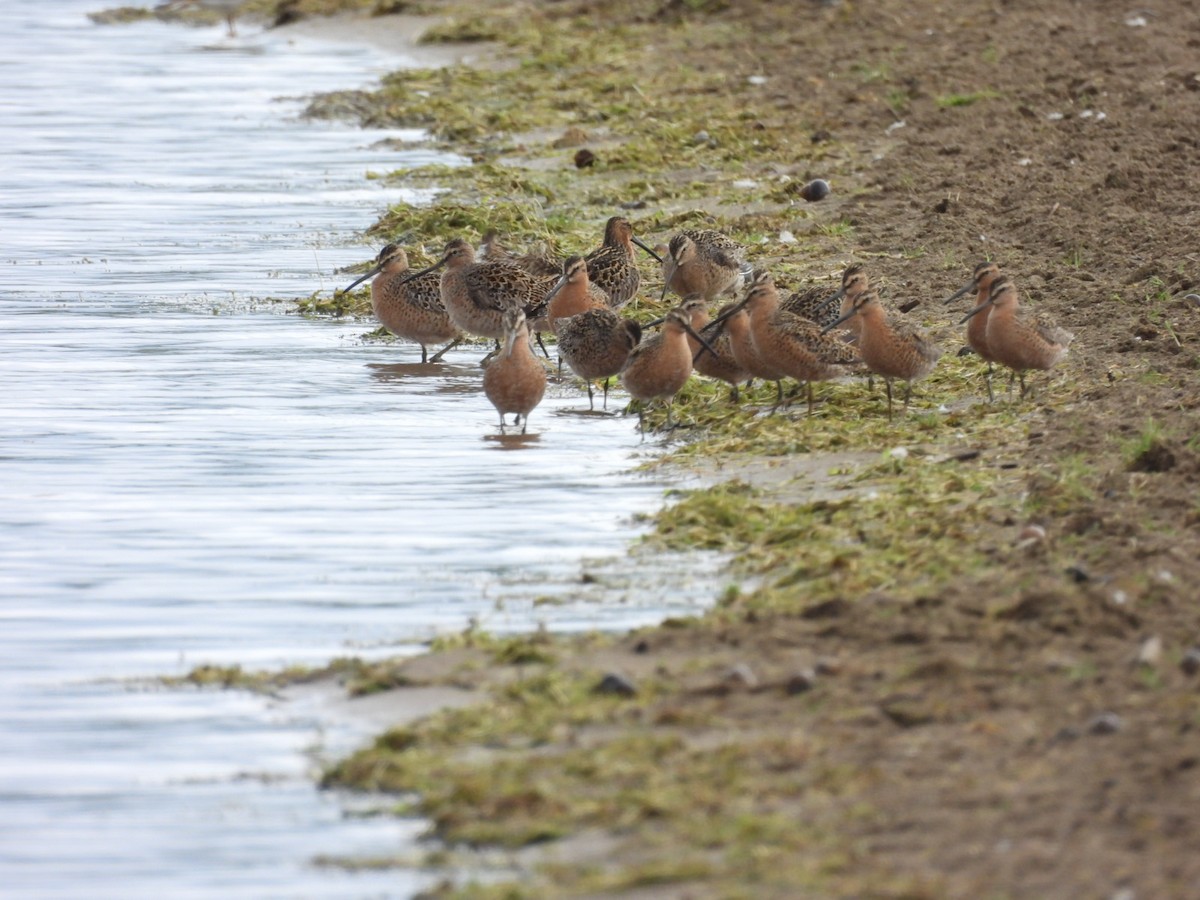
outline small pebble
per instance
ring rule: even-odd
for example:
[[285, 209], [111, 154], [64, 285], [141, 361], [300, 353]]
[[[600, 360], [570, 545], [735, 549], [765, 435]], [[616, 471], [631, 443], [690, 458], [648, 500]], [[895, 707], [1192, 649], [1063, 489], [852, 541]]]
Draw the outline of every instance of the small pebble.
[[726, 684], [733, 685], [738, 685], [752, 689], [758, 686], [759, 682], [758, 678], [747, 664], [743, 663], [738, 663], [729, 670], [726, 675], [724, 680]]
[[1193, 647], [1185, 653], [1180, 662], [1180, 667], [1185, 674], [1190, 675], [1195, 675], [1200, 672], [1200, 647]]
[[1200, 294], [1192, 293], [1188, 293], [1184, 298], [1191, 306], [1200, 308]]
[[1157, 666], [1162, 654], [1162, 641], [1159, 636], [1153, 635], [1145, 640], [1140, 647], [1135, 660], [1136, 664], [1143, 666], [1152, 667]]
[[576, 167], [580, 169], [593, 166], [596, 161], [596, 157], [594, 153], [587, 148], [583, 148], [576, 152], [574, 156], [574, 163]]
[[605, 694], [613, 694], [624, 697], [631, 697], [636, 695], [637, 689], [632, 680], [618, 673], [607, 673], [593, 689], [594, 693]]
[[810, 669], [806, 669], [793, 674], [788, 680], [786, 686], [786, 690], [789, 695], [794, 695], [806, 692], [812, 689], [816, 683], [816, 673]]
[[824, 179], [814, 179], [804, 185], [799, 192], [799, 196], [807, 202], [816, 202], [821, 200], [828, 196], [831, 192], [830, 185]]
[[1087, 723], [1086, 730], [1089, 734], [1098, 735], [1106, 735], [1113, 734], [1121, 730], [1123, 726], [1123, 721], [1116, 713], [1106, 712], [1095, 716]]

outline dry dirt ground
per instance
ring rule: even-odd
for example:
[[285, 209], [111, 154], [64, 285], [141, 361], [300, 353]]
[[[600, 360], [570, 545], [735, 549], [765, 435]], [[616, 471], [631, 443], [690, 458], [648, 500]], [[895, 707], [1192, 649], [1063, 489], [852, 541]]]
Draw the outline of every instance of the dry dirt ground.
[[[590, 17], [599, 36], [627, 15], [674, 28], [703, 17], [694, 41], [671, 44], [681, 71], [722, 72], [731, 84], [766, 78], [748, 127], [793, 129], [791, 156], [745, 167], [751, 179], [786, 171], [801, 179], [836, 171], [833, 200], [854, 237], [824, 267], [849, 257], [865, 262], [894, 298], [919, 299], [925, 311], [964, 282], [978, 259], [996, 259], [1035, 308], [1049, 313], [1077, 336], [1058, 379], [1026, 407], [1027, 440], [982, 457], [1013, 472], [1012, 487], [1042, 513], [1030, 521], [997, 520], [992, 532], [963, 534], [991, 563], [933, 593], [892, 604], [888, 588], [783, 614], [731, 616], [704, 627], [655, 629], [572, 654], [567, 670], [621, 672], [659, 685], [625, 728], [672, 730], [696, 749], [802, 732], [804, 758], [753, 759], [783, 785], [770, 813], [839, 840], [802, 845], [787, 862], [746, 858], [743, 884], [727, 859], [709, 877], [676, 874], [637, 896], [834, 896], [1200, 898], [1200, 673], [1200, 553], [1200, 245], [1200, 13], [1188, 3], [1129, 4], [1121, 0], [864, 0], [836, 2], [651, 2], [634, 14], [629, 5], [545, 0], [529, 6], [545, 14]], [[514, 668], [467, 666], [455, 656], [413, 662], [400, 675], [415, 683], [504, 681]], [[643, 823], [602, 842], [606, 865], [645, 864], [655, 851]], [[832, 141], [850, 149], [853, 159], [808, 165], [803, 151]], [[558, 743], [575, 747], [601, 737], [570, 728]], [[807, 873], [809, 890], [788, 888], [789, 869]], [[770, 494], [772, 476], [754, 478]]]

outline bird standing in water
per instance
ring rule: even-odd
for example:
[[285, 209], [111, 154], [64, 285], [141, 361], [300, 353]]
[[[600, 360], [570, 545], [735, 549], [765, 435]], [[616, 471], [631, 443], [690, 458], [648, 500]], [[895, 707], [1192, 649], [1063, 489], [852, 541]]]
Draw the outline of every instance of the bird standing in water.
[[488, 362], [484, 371], [483, 383], [485, 394], [500, 414], [501, 434], [505, 429], [505, 414], [515, 413], [514, 424], [522, 424], [521, 433], [525, 435], [530, 412], [543, 400], [546, 384], [546, 374], [542, 365], [534, 355], [529, 340], [529, 333], [524, 312], [518, 308], [510, 308], [502, 314], [503, 335], [500, 349]]
[[462, 339], [462, 335], [450, 319], [441, 300], [439, 275], [431, 273], [405, 281], [409, 268], [406, 251], [395, 243], [389, 243], [378, 254], [375, 265], [343, 290], [348, 291], [369, 278], [374, 278], [371, 287], [372, 310], [384, 328], [397, 337], [417, 342], [421, 347], [422, 363], [428, 362], [427, 345], [450, 342], [433, 356], [432, 361], [436, 362]]

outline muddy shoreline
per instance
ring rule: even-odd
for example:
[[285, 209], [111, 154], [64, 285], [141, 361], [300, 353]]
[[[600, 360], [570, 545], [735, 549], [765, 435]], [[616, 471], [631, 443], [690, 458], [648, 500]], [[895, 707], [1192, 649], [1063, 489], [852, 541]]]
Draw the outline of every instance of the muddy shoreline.
[[[685, 493], [656, 519], [653, 542], [730, 553], [745, 590], [714, 584], [715, 609], [631, 634], [510, 639], [465, 633], [428, 656], [386, 664], [367, 681], [376, 692], [394, 685], [477, 693], [482, 702], [413, 719], [403, 686], [379, 694], [371, 708], [404, 719], [328, 771], [326, 785], [370, 790], [416, 791], [440, 848], [503, 848], [521, 875], [507, 885], [451, 881], [443, 896], [1186, 897], [1200, 893], [1200, 27], [1184, 10], [1132, 15], [1123, 5], [932, 2], [815, 4], [436, 3], [438, 38], [491, 40], [514, 65], [399, 73], [351, 112], [366, 122], [428, 127], [433, 140], [471, 156], [471, 170], [396, 173], [449, 189], [430, 209], [394, 209], [372, 233], [434, 252], [449, 236], [499, 228], [516, 246], [544, 242], [558, 253], [593, 244], [598, 223], [623, 210], [641, 234], [658, 238], [682, 227], [720, 227], [788, 285], [832, 284], [848, 262], [863, 262], [891, 304], [908, 308], [948, 351], [906, 415], [888, 423], [882, 403], [864, 384], [824, 385], [810, 419], [800, 406], [771, 417], [767, 388], [734, 407], [711, 385], [689, 385], [676, 411], [694, 427], [670, 464], [692, 467], [714, 486]], [[996, 259], [1020, 286], [1024, 301], [1077, 333], [1070, 355], [1025, 401], [1006, 394], [987, 404], [978, 359], [959, 355], [962, 310], [940, 303], [967, 279], [980, 258]], [[827, 177], [835, 193], [820, 204], [805, 204], [796, 189], [812, 177]], [[573, 162], [580, 146], [594, 150], [595, 164]], [[648, 298], [633, 308], [648, 319], [656, 310]]]

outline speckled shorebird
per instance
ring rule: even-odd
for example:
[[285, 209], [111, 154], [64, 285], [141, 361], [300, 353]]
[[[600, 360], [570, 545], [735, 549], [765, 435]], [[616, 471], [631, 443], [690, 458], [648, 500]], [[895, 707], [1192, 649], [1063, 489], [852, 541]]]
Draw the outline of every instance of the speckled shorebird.
[[484, 236], [478, 255], [479, 261], [500, 261], [513, 263], [535, 276], [556, 278], [562, 273], [562, 262], [543, 247], [520, 254], [514, 252], [504, 246], [497, 232], [491, 231]]
[[535, 314], [545, 295], [544, 284], [516, 265], [502, 261], [475, 262], [475, 249], [464, 239], [454, 239], [447, 244], [443, 257], [434, 265], [407, 276], [405, 280], [415, 279], [443, 267], [447, 269], [441, 277], [440, 293], [443, 304], [452, 322], [464, 333], [500, 340], [505, 335], [503, 317], [505, 311], [512, 308], [522, 309], [529, 317]]
[[839, 307], [833, 303], [834, 298], [829, 292], [829, 288], [816, 285], [793, 292], [787, 299], [781, 301], [781, 308], [785, 311], [808, 319], [823, 328], [835, 322], [841, 315]]
[[[688, 334], [687, 338], [692, 353], [694, 369], [701, 374], [725, 382], [731, 386], [731, 400], [735, 402], [739, 399], [739, 385], [750, 381], [753, 376], [739, 364], [733, 354], [728, 328], [715, 327], [711, 335], [704, 332], [711, 320], [707, 301], [700, 295], [694, 294], [685, 298], [679, 307], [689, 314], [691, 327], [696, 333], [704, 336], [713, 352], [706, 350], [702, 353], [700, 341]], [[721, 313], [730, 308], [731, 304], [722, 308]]]
[[583, 312], [557, 321], [558, 349], [560, 358], [586, 384], [589, 398], [589, 409], [594, 409], [593, 381], [603, 379], [604, 408], [606, 409], [610, 380], [624, 368], [630, 354], [640, 341], [642, 331], [638, 322], [623, 318], [614, 310], [604, 307], [588, 309]]
[[976, 304], [983, 308], [968, 320], [966, 338], [968, 344], [988, 365], [985, 378], [989, 402], [995, 402], [992, 383], [994, 358], [989, 350], [986, 336], [991, 307], [986, 302], [990, 295], [991, 286], [1000, 276], [999, 266], [993, 262], [985, 261], [976, 265], [972, 280], [946, 299], [945, 303], [950, 303], [972, 290], [977, 291]]
[[837, 377], [859, 362], [859, 355], [856, 349], [838, 336], [826, 333], [812, 321], [780, 309], [780, 299], [772, 277], [764, 269], [755, 272], [745, 298], [732, 309], [746, 308], [750, 316], [750, 329], [755, 348], [762, 362], [785, 375], [806, 383], [809, 415], [813, 407], [812, 383]]
[[236, 38], [235, 18], [246, 0], [175, 0], [167, 5], [168, 7], [181, 6], [197, 6], [220, 13], [225, 18], [228, 28], [228, 36]]
[[580, 256], [572, 256], [563, 262], [559, 276], [546, 295], [547, 305], [545, 314], [547, 330], [557, 335], [557, 321], [563, 318], [575, 316], [594, 308], [608, 308], [608, 295], [591, 283], [585, 259]]
[[[708, 352], [714, 352], [705, 339], [699, 337], [692, 329], [688, 312], [678, 307], [669, 311], [664, 318], [660, 332], [638, 344], [633, 350], [620, 374], [621, 383], [634, 399], [646, 404], [660, 398], [665, 398], [668, 412], [667, 425], [671, 425], [671, 408], [673, 399], [689, 378], [693, 368], [693, 354], [687, 338], [689, 334], [698, 339]], [[639, 431], [644, 429], [643, 409], [639, 405]]]
[[986, 336], [988, 350], [996, 362], [1012, 369], [1020, 381], [1022, 399], [1027, 392], [1023, 373], [1028, 370], [1049, 370], [1066, 356], [1074, 335], [1056, 324], [1051, 318], [1044, 314], [1029, 316], [1022, 315], [1016, 288], [1007, 278], [999, 277], [991, 285], [988, 298], [974, 308], [963, 318], [964, 322], [990, 308]]
[[446, 352], [460, 342], [462, 336], [448, 315], [441, 300], [439, 276], [433, 272], [405, 282], [409, 267], [406, 251], [395, 243], [388, 243], [379, 253], [373, 266], [344, 290], [349, 291], [365, 280], [374, 277], [371, 287], [372, 311], [385, 329], [395, 336], [418, 343], [421, 347], [422, 363], [429, 361], [426, 345], [450, 342], [432, 357], [433, 362], [439, 361]]
[[543, 400], [546, 384], [546, 374], [543, 366], [534, 355], [529, 340], [529, 333], [524, 312], [518, 308], [508, 308], [501, 314], [503, 336], [500, 349], [486, 364], [483, 379], [484, 392], [500, 415], [501, 433], [505, 430], [505, 414], [515, 413], [514, 424], [522, 424], [521, 434], [525, 434], [530, 412]]
[[649, 247], [633, 235], [632, 227], [628, 220], [618, 215], [607, 220], [602, 246], [585, 256], [589, 279], [608, 296], [610, 308], [618, 309], [625, 305], [636, 293], [640, 285], [640, 274], [637, 268], [634, 247], [634, 243], [660, 262], [660, 257]]
[[897, 378], [906, 381], [905, 404], [903, 408], [907, 411], [911, 393], [911, 383], [928, 375], [934, 368], [943, 352], [924, 331], [909, 321], [886, 313], [875, 291], [870, 289], [854, 296], [852, 308], [828, 329], [857, 317], [862, 321], [858, 345], [863, 361], [871, 371], [885, 378], [888, 402], [888, 419], [892, 420], [892, 381]]
[[[833, 321], [843, 323], [845, 329], [852, 337], [852, 341], [857, 341], [861, 333], [863, 319], [847, 316], [853, 308], [855, 299], [870, 288], [869, 279], [863, 266], [857, 263], [847, 266], [842, 275], [842, 283], [840, 289], [820, 303], [814, 311], [814, 315], [804, 314], [816, 322], [825, 317], [827, 310], [838, 309]], [[840, 309], [833, 307], [834, 302], [841, 300]], [[821, 322], [823, 328], [830, 326], [830, 321]]]
[[753, 270], [744, 260], [745, 249], [726, 235], [714, 230], [687, 230], [678, 233], [671, 238], [662, 260], [664, 286], [660, 300], [665, 299], [668, 289], [683, 298], [695, 294], [710, 302], [725, 294], [737, 294]]

